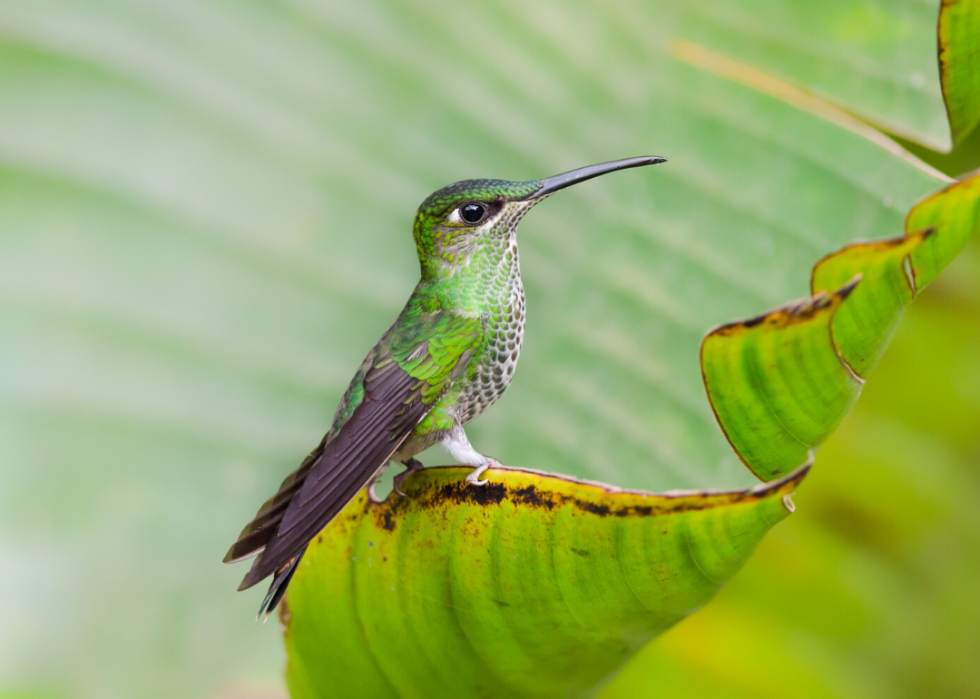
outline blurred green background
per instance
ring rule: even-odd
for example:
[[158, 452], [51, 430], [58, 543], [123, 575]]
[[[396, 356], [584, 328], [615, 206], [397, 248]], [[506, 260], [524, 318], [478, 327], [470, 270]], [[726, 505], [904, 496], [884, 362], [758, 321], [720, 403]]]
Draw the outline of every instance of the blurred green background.
[[[350, 374], [405, 300], [417, 277], [410, 216], [429, 191], [466, 176], [531, 178], [621, 156], [656, 152], [672, 159], [656, 173], [595, 181], [548, 201], [522, 224], [521, 252], [529, 302], [528, 337], [517, 380], [501, 404], [472, 426], [474, 444], [508, 463], [652, 489], [751, 485], [717, 428], [700, 386], [696, 349], [705, 329], [806, 295], [811, 264], [851, 240], [899, 235], [908, 206], [943, 184], [925, 169], [852, 131], [757, 90], [744, 71], [732, 80], [678, 56], [677, 38], [783, 78], [893, 133], [906, 148], [952, 176], [980, 166], [978, 134], [946, 156], [932, 151], [950, 146], [935, 65], [936, 2], [831, 2], [631, 3], [175, 2], [144, 0], [38, 0], [0, 3], [0, 510], [1, 593], [10, 607], [0, 628], [0, 697], [282, 697], [283, 650], [277, 631], [252, 622], [261, 592], [234, 593], [244, 569], [219, 565], [225, 549], [258, 505], [320, 437]], [[715, 602], [650, 646], [605, 690], [607, 696], [980, 696], [980, 608], [973, 593], [980, 564], [980, 477], [980, 248], [976, 240], [913, 305], [857, 408], [826, 446], [796, 500], [798, 507]], [[449, 460], [433, 451], [426, 464]]]

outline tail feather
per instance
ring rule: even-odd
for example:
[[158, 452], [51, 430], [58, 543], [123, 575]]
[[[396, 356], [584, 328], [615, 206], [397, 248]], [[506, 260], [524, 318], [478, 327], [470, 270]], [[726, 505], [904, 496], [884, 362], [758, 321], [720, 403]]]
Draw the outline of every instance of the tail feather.
[[267, 620], [269, 615], [275, 610], [285, 593], [293, 575], [303, 556], [304, 551], [297, 556], [275, 573], [274, 577], [269, 589], [260, 606], [256, 619], [257, 620], [264, 617], [263, 621]]

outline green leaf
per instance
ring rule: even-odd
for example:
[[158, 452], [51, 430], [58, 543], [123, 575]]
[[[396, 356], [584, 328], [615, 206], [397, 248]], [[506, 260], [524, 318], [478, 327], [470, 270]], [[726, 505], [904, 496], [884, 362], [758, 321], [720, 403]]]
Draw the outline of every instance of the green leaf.
[[756, 318], [729, 324], [711, 331], [702, 344], [701, 361], [707, 395], [720, 425], [740, 458], [761, 480], [769, 480], [793, 468], [830, 435], [851, 410], [869, 374], [889, 344], [904, 309], [962, 249], [971, 234], [980, 228], [980, 176], [951, 186], [917, 204], [907, 217], [908, 234], [901, 238], [849, 246], [818, 261], [811, 275], [812, 298]]
[[835, 314], [859, 282], [859, 276], [829, 296], [825, 293], [756, 318], [726, 325], [709, 332], [702, 345], [701, 360], [707, 394], [720, 424], [736, 452], [751, 471], [763, 481], [768, 481], [787, 471], [787, 463], [801, 463], [839, 424], [857, 399], [863, 382], [848, 371], [840, 360], [830, 331]]
[[[277, 638], [250, 623], [257, 597], [231, 594], [242, 571], [216, 564], [242, 523], [319, 439], [352, 372], [403, 303], [418, 276], [410, 216], [424, 196], [453, 180], [475, 176], [529, 178], [632, 153], [659, 153], [672, 160], [656, 173], [627, 172], [581, 185], [547, 201], [522, 223], [520, 243], [530, 313], [521, 368], [507, 396], [469, 430], [476, 447], [501, 459], [635, 488], [739, 488], [752, 481], [719, 430], [704, 395], [696, 354], [706, 328], [767, 310], [806, 293], [808, 273], [817, 259], [854, 241], [892, 238], [911, 204], [937, 187], [936, 173], [872, 132], [799, 109], [783, 87], [764, 93], [672, 54], [672, 41], [714, 18], [679, 15], [681, 4], [501, 4], [166, 2], [39, 0], [0, 7], [0, 232], [0, 525], [9, 569], [0, 590], [17, 604], [0, 633], [0, 688], [41, 685], [106, 695], [195, 696], [241, 682], [278, 685], [282, 654]], [[934, 27], [911, 24], [910, 46], [934, 38]]]
[[860, 243], [849, 246], [822, 259], [814, 268], [811, 279], [813, 294], [834, 290], [850, 279], [860, 276], [861, 284], [833, 317], [831, 338], [843, 364], [859, 377], [865, 377], [877, 365], [897, 327], [903, 311], [914, 299], [916, 290], [908, 263], [910, 253], [917, 248], [933, 233], [935, 229], [927, 229], [907, 236], [871, 243]]
[[940, 14], [938, 34], [940, 78], [954, 144], [959, 143], [980, 123], [980, 3], [976, 0], [943, 0]]
[[911, 252], [911, 265], [916, 291], [924, 289], [953, 258], [960, 253], [970, 238], [980, 227], [980, 175], [951, 185], [916, 205], [909, 213], [906, 223], [906, 233], [918, 230], [933, 229], [937, 232]]
[[866, 377], [878, 362], [887, 347], [905, 308], [963, 249], [973, 232], [980, 229], [980, 178], [975, 177], [952, 185], [917, 204], [906, 219], [906, 236], [876, 243], [855, 244], [825, 258], [814, 267], [811, 284], [813, 294], [836, 288], [855, 275], [862, 274], [864, 281], [833, 320], [833, 338], [842, 361], [861, 377]]
[[517, 470], [490, 470], [491, 483], [481, 489], [467, 485], [463, 468], [428, 469], [405, 480], [408, 497], [393, 497], [375, 506], [362, 492], [310, 546], [288, 590], [288, 609], [282, 611], [288, 655], [287, 679], [293, 699], [333, 696], [370, 697], [492, 696], [587, 697], [644, 644], [710, 600], [725, 581], [740, 568], [765, 533], [793, 510], [789, 495], [807, 472], [808, 464], [780, 481], [729, 493], [681, 492], [656, 495]]

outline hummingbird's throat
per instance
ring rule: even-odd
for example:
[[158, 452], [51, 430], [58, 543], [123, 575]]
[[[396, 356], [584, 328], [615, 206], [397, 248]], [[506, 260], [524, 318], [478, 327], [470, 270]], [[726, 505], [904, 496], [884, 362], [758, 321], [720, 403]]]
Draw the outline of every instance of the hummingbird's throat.
[[492, 287], [499, 285], [499, 279], [509, 277], [517, 260], [516, 232], [518, 224], [528, 210], [541, 200], [507, 202], [497, 216], [482, 225], [469, 230], [464, 233], [456, 230], [450, 235], [441, 236], [430, 259], [430, 271], [438, 279], [454, 278], [458, 281], [465, 279], [478, 288], [488, 284]]

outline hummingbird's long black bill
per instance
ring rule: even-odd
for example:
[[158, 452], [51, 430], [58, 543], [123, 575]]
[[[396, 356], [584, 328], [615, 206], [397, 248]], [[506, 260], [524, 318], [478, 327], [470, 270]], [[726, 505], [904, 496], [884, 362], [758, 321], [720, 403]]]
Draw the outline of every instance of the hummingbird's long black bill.
[[542, 187], [533, 193], [529, 198], [536, 199], [547, 195], [572, 185], [615, 171], [667, 162], [667, 159], [659, 156], [641, 156], [588, 166], [567, 172], [540, 180]]

